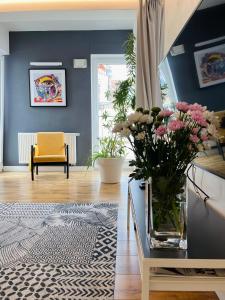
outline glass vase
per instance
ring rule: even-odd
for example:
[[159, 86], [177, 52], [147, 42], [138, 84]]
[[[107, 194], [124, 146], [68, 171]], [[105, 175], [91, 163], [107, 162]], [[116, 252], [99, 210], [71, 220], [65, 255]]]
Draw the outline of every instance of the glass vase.
[[186, 190], [186, 175], [182, 175], [179, 177], [159, 177], [148, 180], [148, 186], [147, 190], [148, 194], [148, 227], [147, 225], [150, 241], [150, 247], [153, 248], [187, 249], [187, 213]]

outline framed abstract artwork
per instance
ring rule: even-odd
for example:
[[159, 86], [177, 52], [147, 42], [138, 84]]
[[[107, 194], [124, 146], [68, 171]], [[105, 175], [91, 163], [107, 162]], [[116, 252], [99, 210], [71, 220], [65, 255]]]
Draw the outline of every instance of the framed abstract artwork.
[[194, 52], [194, 54], [196, 66], [199, 82], [201, 88], [225, 82], [225, 44], [217, 46], [198, 51]]
[[63, 107], [67, 106], [66, 97], [66, 73], [65, 69], [29, 69], [30, 95], [30, 105], [33, 107]]

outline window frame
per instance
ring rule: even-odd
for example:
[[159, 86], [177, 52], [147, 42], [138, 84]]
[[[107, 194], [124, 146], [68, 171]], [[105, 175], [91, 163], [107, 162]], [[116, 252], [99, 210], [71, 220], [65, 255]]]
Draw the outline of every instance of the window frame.
[[174, 82], [173, 77], [169, 63], [167, 58], [166, 58], [160, 63], [159, 68], [160, 72], [162, 72], [162, 73], [165, 78], [166, 82], [168, 86], [169, 93], [168, 95], [171, 99], [175, 101], [175, 103], [178, 102], [178, 98], [175, 85]]
[[91, 57], [91, 117], [92, 115], [91, 121], [92, 131], [91, 129], [92, 135], [92, 153], [98, 149], [98, 139], [99, 135], [98, 120], [98, 88], [97, 90], [98, 82], [98, 72], [97, 72], [99, 63], [100, 64], [106, 64], [117, 65], [126, 64], [125, 58], [124, 54], [92, 54]]

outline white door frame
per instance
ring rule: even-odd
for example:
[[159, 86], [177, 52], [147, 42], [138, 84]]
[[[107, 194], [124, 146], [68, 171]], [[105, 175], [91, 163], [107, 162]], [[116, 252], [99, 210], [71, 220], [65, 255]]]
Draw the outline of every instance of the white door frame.
[[97, 99], [98, 95], [98, 91], [97, 87], [98, 83], [98, 77], [97, 68], [99, 64], [113, 64], [115, 65], [126, 64], [125, 60], [125, 56], [122, 54], [92, 54], [91, 57], [91, 104], [92, 126], [92, 153], [97, 150], [96, 149], [99, 134], [98, 121], [98, 104]]

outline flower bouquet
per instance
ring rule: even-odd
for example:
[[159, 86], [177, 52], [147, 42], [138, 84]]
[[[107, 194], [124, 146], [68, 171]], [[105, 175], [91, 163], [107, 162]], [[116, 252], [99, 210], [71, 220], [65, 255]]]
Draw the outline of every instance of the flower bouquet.
[[159, 247], [186, 248], [186, 197], [185, 193], [186, 173], [187, 167], [197, 155], [199, 151], [203, 151], [207, 146], [208, 139], [216, 135], [217, 119], [214, 114], [199, 104], [189, 104], [185, 102], [177, 102], [175, 111], [169, 110], [165, 110], [155, 107], [150, 111], [139, 108], [133, 113], [128, 116], [125, 122], [116, 124], [113, 131], [127, 137], [130, 143], [130, 146], [135, 155], [135, 159], [130, 161], [130, 166], [134, 167], [134, 171], [129, 176], [134, 179], [141, 179], [147, 181], [151, 181], [151, 191], [149, 215], [150, 215], [150, 227], [151, 247], [155, 248]]

